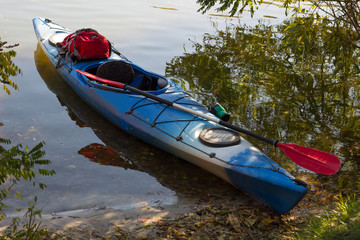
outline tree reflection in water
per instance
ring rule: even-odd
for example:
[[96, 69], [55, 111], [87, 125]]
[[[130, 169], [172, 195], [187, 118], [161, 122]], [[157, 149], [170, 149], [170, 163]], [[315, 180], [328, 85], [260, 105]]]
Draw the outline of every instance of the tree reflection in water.
[[[205, 34], [201, 42], [193, 42], [193, 51], [174, 58], [167, 64], [166, 75], [172, 77], [206, 106], [216, 101], [222, 104], [233, 116], [232, 123], [271, 138], [319, 149], [338, 155], [343, 161], [343, 170], [359, 171], [360, 157], [360, 145], [359, 72], [359, 49], [348, 39], [348, 35], [344, 29], [332, 26], [327, 19], [311, 15], [306, 17], [295, 17], [275, 27], [260, 23], [254, 27], [242, 25], [228, 25], [225, 30], [216, 30], [215, 34]], [[260, 146], [267, 154], [280, 161], [289, 168], [294, 166], [270, 146]], [[340, 183], [357, 184], [356, 181], [348, 181], [345, 171], [340, 177]]]

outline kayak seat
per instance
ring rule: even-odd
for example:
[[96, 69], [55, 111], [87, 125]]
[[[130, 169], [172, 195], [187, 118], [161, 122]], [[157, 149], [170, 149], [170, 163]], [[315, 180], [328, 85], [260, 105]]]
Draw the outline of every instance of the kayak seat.
[[134, 80], [131, 85], [136, 88], [146, 91], [152, 91], [161, 89], [168, 85], [168, 81], [163, 78], [159, 77], [155, 77], [143, 74], [135, 74], [135, 76]]
[[97, 76], [103, 78], [114, 81], [120, 82], [126, 84], [131, 84], [134, 79], [134, 75], [135, 77], [134, 71], [132, 67], [129, 63], [122, 61], [109, 61], [100, 65], [97, 70]]
[[133, 84], [131, 84], [132, 86], [141, 90], [152, 90], [152, 87], [153, 79], [149, 76], [142, 74], [138, 75], [135, 75], [135, 78]]
[[160, 77], [149, 75], [144, 74], [144, 72], [138, 70], [133, 68], [129, 63], [122, 61], [108, 61], [103, 63], [97, 68], [86, 70], [89, 72], [96, 71], [96, 75], [99, 77], [114, 81], [117, 81], [126, 84], [144, 91], [152, 91], [164, 88], [169, 82], [165, 79]]

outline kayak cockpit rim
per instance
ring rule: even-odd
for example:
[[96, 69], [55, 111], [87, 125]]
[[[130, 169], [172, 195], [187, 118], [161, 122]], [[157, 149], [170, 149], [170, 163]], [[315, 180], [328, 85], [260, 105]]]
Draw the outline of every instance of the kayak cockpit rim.
[[[128, 85], [139, 89], [145, 91], [149, 92], [155, 95], [161, 94], [166, 92], [170, 88], [171, 84], [169, 80], [162, 76], [145, 70], [142, 68], [132, 63], [125, 60], [116, 60], [114, 61], [130, 64], [134, 71], [134, 79]], [[82, 74], [77, 73], [78, 78], [82, 80], [93, 87], [100, 88], [106, 90], [114, 91], [136, 95], [137, 93], [131, 92], [133, 91], [128, 91], [118, 87], [104, 84], [93, 79], [87, 77]], [[90, 73], [97, 76], [97, 71], [102, 64], [108, 63], [115, 60], [111, 59], [101, 61], [97, 61], [91, 64], [87, 63], [84, 67], [79, 66], [77, 69]], [[81, 66], [81, 63], [76, 64]]]

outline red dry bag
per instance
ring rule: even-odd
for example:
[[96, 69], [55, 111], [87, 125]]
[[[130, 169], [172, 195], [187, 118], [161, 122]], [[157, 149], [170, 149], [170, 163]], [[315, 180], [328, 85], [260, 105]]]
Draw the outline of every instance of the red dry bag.
[[88, 28], [86, 29], [81, 29], [76, 31], [76, 32], [69, 35], [65, 38], [61, 44], [63, 49], [68, 52], [70, 58], [76, 61], [86, 60], [93, 59], [105, 59], [110, 57], [111, 51], [111, 45], [107, 39], [95, 30]]

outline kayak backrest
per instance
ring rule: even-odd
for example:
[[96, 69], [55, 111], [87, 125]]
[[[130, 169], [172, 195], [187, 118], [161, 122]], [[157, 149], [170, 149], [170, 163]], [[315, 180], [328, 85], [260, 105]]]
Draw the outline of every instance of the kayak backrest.
[[161, 89], [167, 86], [168, 85], [168, 81], [165, 79], [160, 77], [159, 79], [158, 77], [157, 84], [160, 89]]
[[109, 80], [121, 82], [125, 84], [130, 84], [134, 79], [134, 75], [135, 77], [134, 71], [132, 67], [129, 63], [122, 61], [109, 61], [100, 65], [97, 70], [97, 76]]

